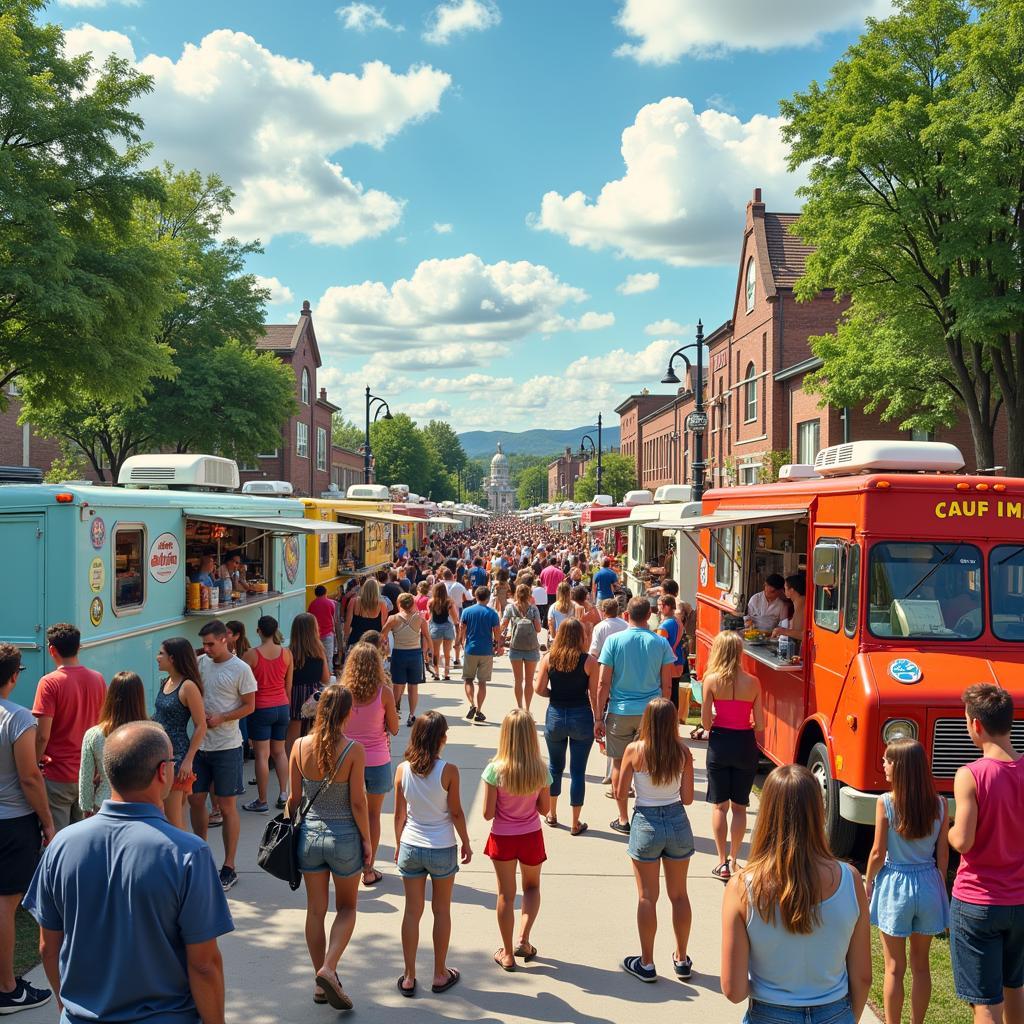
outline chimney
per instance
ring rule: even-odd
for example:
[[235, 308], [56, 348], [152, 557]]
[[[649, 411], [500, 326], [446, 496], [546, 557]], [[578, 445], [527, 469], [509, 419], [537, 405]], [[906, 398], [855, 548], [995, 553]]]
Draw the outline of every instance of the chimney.
[[323, 401], [327, 401], [327, 393], [325, 387], [320, 387], [320, 399]]
[[762, 199], [762, 190], [759, 186], [753, 189], [752, 200], [747, 204], [746, 211], [746, 224], [745, 229], [748, 231], [752, 228], [754, 220], [759, 219], [764, 220], [765, 205]]
[[302, 316], [311, 316], [311, 309], [309, 299], [303, 301], [302, 310]]
[[[753, 189], [753, 203], [762, 203], [762, 192], [761, 188], [757, 187]], [[308, 302], [306, 305], [308, 306]]]

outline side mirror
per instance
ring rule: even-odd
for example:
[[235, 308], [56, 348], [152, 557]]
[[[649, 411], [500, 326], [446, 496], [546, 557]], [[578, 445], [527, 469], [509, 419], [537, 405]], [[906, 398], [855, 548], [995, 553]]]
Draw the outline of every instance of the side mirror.
[[833, 587], [838, 585], [839, 579], [839, 547], [831, 543], [824, 543], [815, 547], [813, 554], [813, 581], [816, 587]]

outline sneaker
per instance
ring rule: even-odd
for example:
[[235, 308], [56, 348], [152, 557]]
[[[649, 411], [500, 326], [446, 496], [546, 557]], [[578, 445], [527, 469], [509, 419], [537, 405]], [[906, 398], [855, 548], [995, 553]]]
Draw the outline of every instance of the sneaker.
[[461, 662], [457, 657], [453, 662], [453, 667], [461, 667]]
[[405, 724], [409, 727], [413, 726], [416, 716], [410, 713]]
[[673, 953], [672, 959], [673, 967], [676, 976], [681, 979], [690, 979], [692, 971], [692, 960], [688, 955], [683, 961], [677, 961]]
[[286, 807], [287, 799], [286, 794], [280, 794], [276, 802], [275, 806], [277, 810], [282, 810]]
[[237, 883], [238, 879], [237, 872], [232, 868], [226, 865], [220, 869], [219, 876], [223, 891], [226, 892], [232, 888]]
[[626, 972], [631, 974], [639, 980], [646, 983], [654, 983], [657, 979], [657, 975], [656, 970], [653, 966], [649, 967], [644, 967], [641, 962], [641, 957], [637, 956], [625, 957], [621, 965]]
[[222, 826], [223, 822], [223, 818], [221, 812], [218, 810], [212, 810], [208, 817], [208, 827], [213, 828]]
[[626, 823], [626, 824], [621, 823], [618, 819], [613, 819], [608, 826], [615, 831], [622, 834], [629, 835], [630, 833], [630, 824]]
[[16, 978], [15, 988], [9, 992], [0, 992], [0, 1015], [12, 1014], [23, 1010], [32, 1009], [47, 1004], [52, 998], [51, 990], [34, 988], [22, 978]]
[[466, 719], [473, 720], [476, 714], [476, 708], [473, 706], [471, 706], [465, 716]]
[[482, 712], [477, 709], [474, 716], [474, 722], [485, 722], [486, 719]]
[[255, 813], [268, 813], [269, 807], [267, 803], [257, 799], [242, 805], [242, 810]]

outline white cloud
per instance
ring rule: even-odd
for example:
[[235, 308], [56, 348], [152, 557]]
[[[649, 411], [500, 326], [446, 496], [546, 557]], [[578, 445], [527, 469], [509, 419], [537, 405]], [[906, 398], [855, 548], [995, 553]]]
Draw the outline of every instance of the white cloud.
[[541, 327], [542, 333], [551, 334], [561, 331], [573, 332], [599, 330], [613, 326], [615, 322], [615, 313], [600, 313], [589, 311], [578, 318], [567, 318], [560, 315], [555, 316], [546, 321]]
[[640, 273], [628, 275], [624, 282], [617, 286], [616, 291], [625, 296], [648, 292], [657, 289], [660, 284], [660, 275], [655, 272], [650, 273]]
[[650, 336], [678, 336], [691, 333], [693, 329], [692, 325], [684, 325], [670, 319], [665, 319], [651, 323], [645, 326], [644, 333]]
[[426, 391], [442, 393], [468, 393], [488, 390], [493, 393], [493, 389], [505, 390], [514, 386], [515, 380], [511, 377], [497, 377], [480, 373], [471, 373], [459, 378], [426, 377], [416, 385]]
[[[525, 428], [540, 425], [539, 416], [544, 426], [561, 428], [577, 426], [581, 423], [594, 421], [598, 411], [609, 408], [621, 400], [622, 392], [621, 380], [609, 383], [608, 381], [549, 375], [540, 375], [526, 380], [501, 396], [502, 422], [514, 425], [520, 423]], [[551, 395], [557, 395], [557, 403], [552, 402]]]
[[623, 348], [618, 348], [599, 356], [582, 356], [568, 365], [565, 371], [565, 378], [572, 380], [605, 382], [609, 384], [656, 384], [664, 374], [670, 353], [678, 346], [676, 341], [663, 339], [650, 342], [646, 347], [638, 352], [633, 352]]
[[284, 304], [294, 301], [294, 293], [275, 276], [267, 277], [260, 275], [255, 275], [257, 287], [269, 289], [270, 293], [269, 304], [274, 305]]
[[734, 262], [745, 206], [754, 186], [761, 186], [766, 200], [774, 210], [796, 210], [795, 188], [804, 180], [786, 169], [787, 150], [780, 135], [783, 118], [757, 114], [746, 121], [710, 108], [697, 114], [688, 98], [669, 97], [643, 107], [622, 134], [621, 151], [626, 169], [623, 177], [606, 183], [595, 200], [579, 191], [563, 196], [553, 190], [543, 197], [539, 215], [530, 219], [533, 226], [565, 236], [571, 244], [598, 250], [610, 247], [631, 258], [660, 259], [676, 267]]
[[490, 366], [495, 361], [507, 355], [509, 351], [508, 346], [494, 342], [479, 342], [466, 344], [456, 343], [443, 344], [435, 347], [408, 350], [397, 353], [378, 351], [364, 364], [364, 370], [375, 379], [394, 373], [396, 369], [408, 373]]
[[498, 25], [501, 20], [500, 10], [494, 0], [447, 0], [434, 8], [428, 19], [428, 26], [423, 37], [426, 42], [442, 45], [447, 44], [453, 37], [473, 31], [485, 30]]
[[634, 58], [639, 62], [659, 65], [673, 62], [683, 55], [710, 56], [733, 50], [766, 50], [812, 44], [826, 33], [860, 26], [868, 16], [884, 16], [892, 11], [892, 0], [777, 0], [767, 8], [761, 0], [720, 0], [716, 3], [694, 0], [625, 0], [616, 21], [626, 34], [638, 41], [624, 44], [615, 53]]
[[432, 419], [448, 419], [453, 413], [452, 405], [440, 399], [430, 399], [419, 403], [402, 403], [396, 406], [396, 411], [407, 414], [421, 425]]
[[338, 9], [336, 13], [341, 20], [345, 28], [362, 33], [377, 29], [382, 29], [394, 31], [404, 31], [404, 26], [390, 23], [384, 15], [384, 9], [365, 2], [354, 2]]
[[[366, 63], [358, 74], [338, 72], [323, 76], [308, 62], [275, 54], [244, 33], [217, 29], [195, 44], [188, 44], [177, 59], [152, 54], [137, 61], [139, 69], [154, 77], [154, 90], [136, 104], [145, 121], [147, 137], [155, 141], [154, 158], [218, 173], [236, 190], [235, 215], [225, 221], [225, 231], [266, 241], [285, 232], [299, 232], [315, 243], [345, 245], [386, 232], [401, 220], [403, 201], [350, 179], [333, 157], [340, 150], [362, 143], [379, 148], [407, 125], [436, 112], [451, 76], [428, 66], [417, 66], [402, 74], [379, 62]], [[135, 54], [129, 37], [86, 25], [66, 33], [69, 54], [92, 50], [98, 57], [114, 51], [134, 61]]]
[[450, 223], [435, 222], [433, 225], [433, 230], [438, 234], [444, 235], [452, 233], [453, 229], [453, 225]]
[[[350, 351], [387, 351], [394, 362], [402, 363], [395, 353], [411, 349], [481, 342], [503, 342], [519, 340], [552, 324], [566, 304], [584, 302], [587, 293], [562, 281], [547, 267], [523, 261], [488, 264], [472, 253], [457, 258], [422, 261], [410, 277], [388, 284], [372, 281], [328, 288], [314, 308], [319, 337]], [[607, 314], [583, 315], [576, 324], [600, 325]]]

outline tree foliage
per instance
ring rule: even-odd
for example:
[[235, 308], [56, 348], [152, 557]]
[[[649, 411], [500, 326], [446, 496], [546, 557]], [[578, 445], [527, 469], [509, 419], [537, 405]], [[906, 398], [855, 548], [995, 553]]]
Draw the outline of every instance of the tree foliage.
[[365, 440], [363, 428], [356, 425], [353, 421], [346, 419], [341, 411], [334, 413], [332, 420], [332, 443], [350, 451], [360, 451]]
[[376, 481], [384, 485], [405, 484], [414, 492], [423, 495], [427, 493], [430, 476], [429, 455], [427, 443], [414, 421], [406, 413], [399, 413], [389, 420], [382, 418], [371, 424], [370, 437], [375, 469], [374, 474]]
[[[605, 453], [602, 457], [602, 493], [611, 495], [616, 502], [621, 501], [626, 492], [637, 488], [636, 468], [632, 458], [616, 453]], [[574, 500], [578, 502], [591, 501], [596, 493], [596, 457], [588, 461], [586, 472], [576, 483], [574, 493]]]
[[548, 502], [548, 475], [546, 466], [538, 465], [532, 465], [522, 469], [518, 476], [517, 487], [517, 503], [520, 508], [528, 508], [534, 505]]

